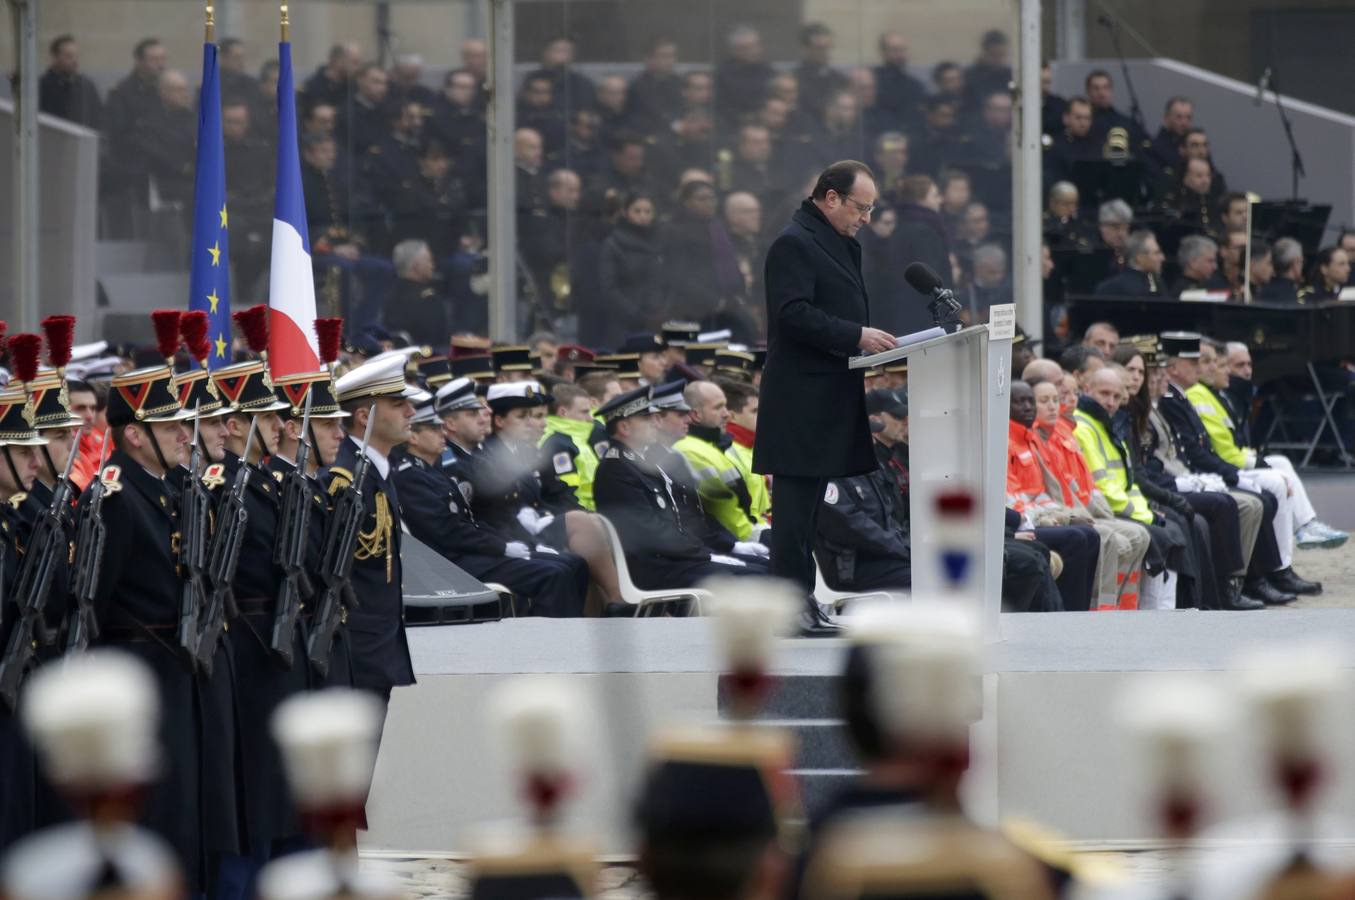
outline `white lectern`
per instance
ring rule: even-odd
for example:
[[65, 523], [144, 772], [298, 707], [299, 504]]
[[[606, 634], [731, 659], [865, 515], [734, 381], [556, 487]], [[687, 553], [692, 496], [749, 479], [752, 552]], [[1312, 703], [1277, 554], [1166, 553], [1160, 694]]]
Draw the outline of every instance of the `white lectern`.
[[936, 596], [943, 588], [940, 568], [925, 561], [936, 560], [934, 497], [940, 491], [966, 485], [978, 493], [978, 519], [982, 533], [975, 581], [981, 590], [985, 629], [996, 636], [1001, 603], [1005, 493], [1011, 351], [1015, 322], [1014, 304], [992, 306], [989, 324], [980, 325], [874, 355], [854, 358], [848, 365], [853, 369], [871, 368], [908, 358], [908, 375], [910, 507], [914, 594]]

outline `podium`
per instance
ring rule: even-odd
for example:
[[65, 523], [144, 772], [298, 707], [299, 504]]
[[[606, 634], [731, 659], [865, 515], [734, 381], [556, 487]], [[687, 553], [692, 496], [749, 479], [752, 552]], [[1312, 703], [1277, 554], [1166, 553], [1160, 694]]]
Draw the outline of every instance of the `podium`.
[[989, 323], [873, 355], [854, 358], [849, 364], [850, 369], [868, 369], [907, 358], [908, 371], [910, 509], [914, 594], [935, 597], [943, 591], [942, 574], [935, 562], [938, 539], [934, 501], [938, 492], [969, 486], [978, 499], [979, 554], [973, 581], [981, 592], [983, 627], [995, 639], [1001, 605], [1005, 499], [1011, 347], [1015, 324], [1014, 304], [992, 306]]

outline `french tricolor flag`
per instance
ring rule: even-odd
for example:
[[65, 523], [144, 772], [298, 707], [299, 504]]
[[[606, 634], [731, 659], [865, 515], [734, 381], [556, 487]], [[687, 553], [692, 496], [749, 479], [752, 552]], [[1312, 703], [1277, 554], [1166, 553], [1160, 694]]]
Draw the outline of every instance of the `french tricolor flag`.
[[279, 120], [276, 183], [269, 298], [270, 316], [268, 362], [273, 377], [316, 371], [320, 368], [317, 339], [312, 329], [316, 308], [311, 252], [300, 167], [294, 82], [289, 40], [279, 43], [279, 75], [277, 94]]

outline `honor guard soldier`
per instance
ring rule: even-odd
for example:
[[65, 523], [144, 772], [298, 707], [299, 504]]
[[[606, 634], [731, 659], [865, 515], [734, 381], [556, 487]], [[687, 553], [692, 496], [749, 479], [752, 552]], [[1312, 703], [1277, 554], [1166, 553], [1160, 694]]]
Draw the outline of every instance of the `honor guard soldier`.
[[593, 482], [599, 460], [593, 441], [598, 424], [591, 414], [591, 396], [583, 389], [570, 383], [555, 386], [549, 397], [545, 433], [540, 445], [547, 463], [561, 482], [572, 488], [579, 503], [585, 510], [594, 511]]
[[[294, 663], [310, 668], [312, 687], [338, 686], [352, 687], [353, 677], [350, 644], [343, 621], [339, 622], [328, 647], [316, 647], [313, 652], [308, 642], [318, 613], [318, 572], [321, 567], [329, 518], [328, 496], [318, 479], [319, 470], [334, 464], [340, 447], [346, 439], [343, 421], [349, 417], [339, 406], [334, 390], [332, 372], [339, 354], [343, 322], [340, 318], [316, 319], [320, 359], [324, 368], [317, 372], [291, 375], [273, 380], [275, 391], [287, 407], [278, 411], [282, 424], [277, 450], [269, 459], [267, 468], [287, 496], [287, 480], [296, 470], [304, 442], [309, 444], [305, 457], [305, 483], [310, 499], [304, 569], [312, 574], [312, 586], [316, 591], [303, 607], [303, 622], [308, 637], [305, 662]], [[310, 660], [311, 654], [328, 652], [323, 675]]]
[[191, 437], [183, 422], [193, 415], [181, 408], [174, 393], [172, 369], [162, 365], [116, 375], [111, 382], [106, 415], [114, 448], [101, 475], [107, 493], [103, 508], [106, 542], [95, 605], [100, 643], [118, 647], [142, 659], [152, 670], [162, 703], [161, 740], [164, 751], [161, 780], [149, 793], [141, 822], [172, 844], [191, 893], [207, 890], [207, 855], [203, 834], [236, 833], [235, 805], [204, 804], [201, 799], [209, 782], [214, 793], [225, 787], [233, 798], [236, 775], [219, 754], [204, 754], [204, 681], [198, 678], [195, 657], [179, 641], [183, 588], [190, 573], [179, 569], [179, 549], [183, 536], [174, 493], [164, 477], [177, 464]]
[[977, 827], [961, 811], [958, 788], [969, 761], [969, 728], [980, 715], [980, 642], [976, 618], [968, 614], [957, 597], [944, 602], [880, 603], [852, 623], [853, 650], [849, 653], [844, 683], [849, 728], [858, 743], [867, 747], [869, 770], [893, 773], [881, 783], [852, 785], [814, 824], [798, 896], [808, 898], [853, 898], [911, 896], [957, 896], [993, 898], [1051, 898], [1056, 895], [1048, 872], [1000, 834]]
[[67, 462], [79, 439], [83, 421], [72, 413], [65, 381], [65, 366], [70, 361], [75, 316], [48, 316], [42, 323], [47, 341], [47, 361], [51, 368], [39, 370], [35, 379], [25, 383], [32, 400], [34, 426], [47, 443], [42, 449], [43, 462], [25, 508], [32, 518], [50, 505], [54, 488], [65, 472]]
[[539, 446], [544, 432], [546, 396], [534, 380], [491, 385], [487, 395], [493, 433], [487, 439], [467, 470], [473, 487], [472, 503], [475, 516], [506, 538], [522, 541], [532, 547], [573, 552], [587, 560], [591, 578], [607, 601], [620, 599], [615, 567], [599, 522], [590, 512], [581, 508], [572, 489], [559, 478], [553, 466], [546, 463]]
[[347, 438], [340, 444], [335, 462], [320, 474], [334, 504], [340, 503], [342, 492], [352, 489], [361, 497], [362, 512], [352, 562], [351, 587], [361, 604], [348, 612], [347, 634], [350, 639], [355, 687], [370, 691], [386, 703], [393, 688], [415, 683], [404, 626], [400, 548], [400, 511], [390, 458], [391, 450], [410, 439], [411, 397], [418, 393], [406, 385], [403, 375], [404, 357], [394, 356], [369, 361], [336, 380], [336, 391], [340, 407], [351, 416], [346, 420]]
[[122, 898], [129, 900], [173, 900], [184, 895], [185, 886], [172, 851], [162, 839], [134, 824], [139, 799], [161, 772], [157, 731], [161, 712], [155, 679], [141, 662], [130, 655], [101, 649], [40, 672], [25, 689], [23, 722], [41, 757], [43, 771], [77, 812], [77, 821], [47, 829], [22, 840], [0, 863], [0, 894], [11, 900]]
[[467, 895], [473, 900], [561, 900], [596, 896], [597, 848], [588, 840], [567, 833], [562, 822], [565, 804], [582, 779], [582, 761], [596, 758], [588, 749], [588, 735], [595, 732], [590, 697], [572, 681], [556, 676], [519, 676], [498, 686], [487, 707], [494, 712], [491, 726], [512, 781], [528, 802], [529, 825], [476, 839], [469, 864]]
[[651, 404], [656, 411], [653, 417], [656, 440], [645, 452], [645, 459], [663, 471], [672, 482], [672, 488], [678, 511], [684, 522], [691, 522], [704, 544], [719, 553], [733, 555], [746, 561], [765, 560], [770, 556], [767, 546], [755, 541], [740, 541], [704, 508], [694, 475], [685, 456], [673, 449], [673, 444], [688, 433], [690, 408], [685, 401], [684, 392], [687, 382], [679, 380], [658, 386], [652, 391]]
[[713, 594], [709, 610], [724, 662], [720, 688], [735, 723], [710, 726], [669, 727], [654, 738], [636, 809], [639, 838], [639, 867], [659, 900], [684, 900], [695, 897], [724, 900], [784, 895], [788, 820], [803, 816], [793, 775], [795, 748], [787, 731], [749, 725], [762, 706], [771, 687], [770, 658], [776, 639], [792, 634], [800, 603], [794, 591], [771, 579], [726, 579], [708, 584]]
[[439, 388], [435, 395], [435, 411], [440, 419], [446, 446], [439, 459], [439, 466], [445, 474], [469, 486], [469, 464], [490, 432], [490, 414], [487, 406], [477, 393], [477, 386], [471, 378], [458, 377]]
[[[237, 612], [226, 635], [235, 672], [241, 790], [248, 843], [241, 858], [231, 859], [222, 867], [223, 893], [242, 892], [276, 847], [301, 835], [278, 752], [266, 726], [281, 701], [308, 688], [308, 676], [301, 630], [292, 628], [284, 645], [277, 645], [273, 634], [286, 573], [275, 557], [283, 538], [280, 482], [262, 465], [278, 448], [282, 424], [278, 413], [290, 407], [275, 394], [264, 360], [253, 360], [216, 369], [210, 376], [222, 399], [226, 436], [224, 454], [202, 475], [215, 499], [216, 529], [227, 528], [239, 509], [244, 509], [247, 524], [239, 538], [239, 558], [229, 585]], [[267, 345], [267, 317], [248, 310], [235, 316], [252, 350], [263, 353]]]
[[[38, 449], [44, 444], [25, 416], [27, 395], [18, 385], [0, 393], [0, 446], [5, 460], [0, 467], [0, 575], [3, 579], [4, 594], [0, 601], [0, 649], [7, 648], [20, 625], [21, 605], [14, 591], [22, 560], [21, 549], [26, 540], [26, 530], [18, 510], [35, 482], [40, 463]], [[7, 704], [0, 702], [0, 793], [0, 850], [32, 831], [36, 821], [35, 775], [32, 751], [23, 733], [19, 718]]]
[[706, 577], [728, 574], [766, 574], [765, 566], [732, 556], [715, 552], [702, 541], [703, 525], [683, 517], [674, 493], [672, 480], [658, 466], [645, 459], [645, 452], [656, 442], [650, 387], [624, 392], [598, 410], [606, 423], [610, 446], [599, 466], [594, 490], [599, 512], [611, 521], [621, 541], [632, 579], [641, 589], [663, 589], [695, 586]]
[[383, 704], [369, 693], [339, 687], [288, 699], [278, 709], [271, 722], [271, 730], [279, 746], [298, 811], [317, 849], [280, 857], [261, 870], [257, 896], [263, 900], [397, 900], [401, 895], [394, 885], [379, 874], [359, 867], [356, 832], [365, 822], [363, 811], [374, 770], [384, 715]]
[[1330, 774], [1339, 769], [1352, 695], [1348, 661], [1343, 647], [1320, 641], [1303, 643], [1277, 643], [1250, 651], [1234, 660], [1242, 708], [1240, 718], [1253, 738], [1240, 744], [1256, 751], [1250, 756], [1278, 804], [1278, 809], [1260, 816], [1227, 822], [1204, 833], [1205, 840], [1242, 847], [1202, 858], [1194, 896], [1206, 900], [1229, 898], [1309, 898], [1350, 897], [1355, 890], [1355, 874], [1342, 835], [1351, 833], [1347, 807], [1327, 809]]
[[708, 382], [694, 382], [685, 389], [686, 400], [692, 411], [688, 435], [672, 446], [687, 458], [694, 473], [706, 507], [717, 520], [742, 542], [758, 536], [768, 525], [766, 516], [754, 514], [752, 497], [739, 467], [727, 453], [735, 439], [725, 430], [730, 419], [725, 393], [718, 385]]
[[[461, 481], [455, 474], [441, 469], [439, 462], [445, 444], [436, 399], [419, 405], [411, 422], [411, 437], [395, 464], [395, 482], [400, 495], [403, 519], [411, 534], [482, 582], [502, 584], [515, 594], [531, 599], [532, 614], [553, 617], [582, 616], [589, 582], [587, 564], [573, 553], [535, 550], [524, 541], [510, 540], [478, 522], [471, 509]], [[455, 388], [445, 396], [454, 404]]]

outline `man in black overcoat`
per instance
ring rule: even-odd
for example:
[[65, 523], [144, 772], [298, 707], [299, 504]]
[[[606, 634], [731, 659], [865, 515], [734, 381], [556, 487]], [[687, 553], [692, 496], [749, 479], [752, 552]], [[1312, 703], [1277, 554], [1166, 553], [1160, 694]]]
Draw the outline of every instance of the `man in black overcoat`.
[[854, 234], [867, 223], [878, 193], [870, 168], [852, 160], [832, 164], [820, 174], [810, 198], [806, 199], [769, 250], [765, 269], [769, 347], [761, 388], [759, 426], [754, 446], [754, 471], [774, 476], [771, 566], [773, 574], [799, 583], [808, 599], [801, 632], [811, 636], [834, 632], [814, 601], [815, 567], [812, 553], [817, 514], [829, 478], [861, 474], [877, 468], [865, 409], [863, 372], [848, 370], [848, 359], [859, 349], [872, 354], [894, 348], [894, 336], [869, 326], [869, 305], [861, 269], [861, 250]]

